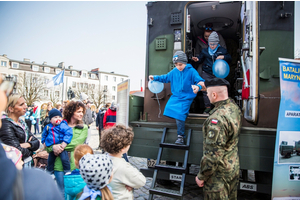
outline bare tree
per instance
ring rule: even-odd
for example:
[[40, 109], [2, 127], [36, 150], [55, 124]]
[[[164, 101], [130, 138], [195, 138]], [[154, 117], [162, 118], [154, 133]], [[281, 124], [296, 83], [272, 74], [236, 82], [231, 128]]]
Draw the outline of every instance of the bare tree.
[[88, 96], [88, 88], [89, 90], [88, 85], [87, 83], [77, 83], [77, 87], [73, 90], [75, 95], [76, 96], [74, 97], [79, 99], [80, 98], [80, 94], [83, 93], [87, 94]]
[[104, 91], [103, 87], [99, 86], [96, 86], [92, 84], [93, 85], [89, 85], [89, 91], [88, 96], [89, 94], [90, 99], [95, 105], [97, 109], [101, 106], [100, 105], [105, 103], [106, 100], [107, 102], [107, 92]]
[[59, 97], [55, 94], [56, 93], [51, 91], [50, 94], [50, 100], [52, 103], [54, 108], [55, 106], [56, 108], [56, 105], [59, 101]]
[[19, 73], [18, 77], [17, 88], [18, 93], [22, 95], [24, 98], [27, 104], [28, 105], [32, 105], [35, 101], [39, 101], [42, 99], [44, 92], [45, 88], [46, 90], [45, 82], [45, 78], [37, 74], [29, 73], [23, 72], [25, 73]]

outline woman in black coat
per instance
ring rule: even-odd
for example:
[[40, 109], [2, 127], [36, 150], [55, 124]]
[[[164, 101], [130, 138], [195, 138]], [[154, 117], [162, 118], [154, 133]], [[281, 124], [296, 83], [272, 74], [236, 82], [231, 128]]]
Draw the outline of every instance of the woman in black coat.
[[27, 107], [26, 103], [24, 99], [21, 95], [15, 94], [9, 97], [7, 106], [5, 112], [6, 110], [7, 115], [3, 115], [1, 120], [2, 122], [2, 126], [0, 129], [0, 138], [4, 144], [16, 147], [18, 149], [22, 152], [22, 158], [24, 162], [24, 167], [31, 167], [31, 163], [33, 152], [39, 149], [40, 141], [36, 138], [35, 138], [28, 128], [26, 124], [20, 117], [24, 115], [26, 112]]

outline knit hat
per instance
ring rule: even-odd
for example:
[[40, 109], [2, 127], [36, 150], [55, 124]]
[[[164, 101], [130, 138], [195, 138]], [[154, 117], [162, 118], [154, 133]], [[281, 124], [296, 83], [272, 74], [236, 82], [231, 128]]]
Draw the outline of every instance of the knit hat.
[[180, 63], [187, 64], [187, 58], [186, 54], [182, 51], [179, 51], [175, 52], [175, 53], [173, 57], [173, 62], [174, 64], [179, 62]]
[[80, 159], [79, 163], [80, 173], [83, 179], [86, 183], [87, 185], [90, 189], [99, 190], [105, 187], [109, 182], [111, 176], [113, 163], [112, 165], [112, 162], [108, 155], [102, 154], [96, 154], [90, 155], [92, 154], [86, 154]]
[[58, 116], [62, 117], [62, 115], [60, 111], [56, 109], [51, 109], [53, 110], [49, 111], [48, 115], [50, 120], [52, 120], [50, 119], [56, 116]]
[[9, 146], [5, 144], [1, 143], [4, 150], [5, 150], [7, 158], [11, 159], [12, 161], [15, 165], [19, 162], [22, 157], [22, 155], [21, 150], [20, 152], [17, 148], [10, 146]]
[[83, 101], [88, 99], [88, 97], [85, 93], [81, 93], [80, 96], [80, 100]]
[[218, 35], [214, 30], [210, 35], [208, 39], [208, 42], [218, 42], [219, 44], [219, 36]]

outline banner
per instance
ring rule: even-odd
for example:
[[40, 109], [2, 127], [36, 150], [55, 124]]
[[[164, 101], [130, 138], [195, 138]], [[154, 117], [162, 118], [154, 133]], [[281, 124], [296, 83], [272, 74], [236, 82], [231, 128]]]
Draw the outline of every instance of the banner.
[[118, 124], [122, 124], [128, 127], [129, 115], [129, 94], [130, 82], [129, 78], [128, 80], [124, 81], [117, 85], [117, 106], [116, 123]]
[[275, 148], [273, 172], [272, 195], [272, 200], [285, 200], [287, 199], [300, 200], [300, 61], [288, 59], [279, 58], [280, 82], [281, 98], [278, 119], [276, 141]]

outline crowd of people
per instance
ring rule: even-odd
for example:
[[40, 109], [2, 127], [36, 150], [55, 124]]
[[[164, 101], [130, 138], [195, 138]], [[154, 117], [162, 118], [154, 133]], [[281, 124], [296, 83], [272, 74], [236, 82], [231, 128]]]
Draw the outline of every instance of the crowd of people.
[[[24, 98], [18, 94], [11, 94], [14, 85], [4, 80], [0, 78], [0, 110], [1, 114], [0, 129], [0, 177], [2, 182], [0, 188], [0, 199], [83, 199], [101, 200], [122, 199], [133, 199], [133, 189], [143, 187], [146, 182], [146, 177], [128, 162], [127, 154], [134, 137], [133, 129], [116, 123], [117, 106], [113, 103], [108, 103], [99, 110], [92, 109], [92, 102], [88, 100], [87, 95], [81, 95], [79, 101], [64, 101], [62, 105], [58, 104], [54, 108], [51, 102], [40, 105], [35, 103], [28, 107]], [[219, 36], [215, 31], [207, 31], [207, 46], [201, 50], [198, 56], [191, 59], [195, 62], [203, 63], [201, 75], [188, 62], [186, 54], [182, 51], [175, 52], [173, 59], [176, 68], [167, 74], [158, 76], [149, 75], [149, 79], [166, 83], [171, 83], [172, 94], [164, 110], [164, 116], [176, 119], [178, 139], [174, 142], [179, 145], [185, 145], [185, 121], [188, 115], [191, 104], [199, 91], [204, 91], [206, 111], [209, 115], [203, 125], [203, 150], [204, 154], [201, 160], [200, 170], [195, 180], [199, 187], [204, 187], [204, 199], [236, 199], [239, 174], [238, 142], [242, 115], [240, 109], [228, 95], [229, 82], [224, 79], [216, 78], [212, 72], [212, 65], [215, 60], [223, 59], [230, 63], [231, 58], [225, 48], [221, 47]], [[32, 156], [42, 148], [48, 155], [46, 172], [32, 167], [33, 163]], [[88, 145], [91, 135], [91, 124], [95, 121], [99, 134], [99, 149], [103, 150], [101, 154], [95, 154], [93, 149]], [[37, 134], [41, 134], [41, 141], [36, 138]], [[55, 177], [56, 185], [53, 178]]]

